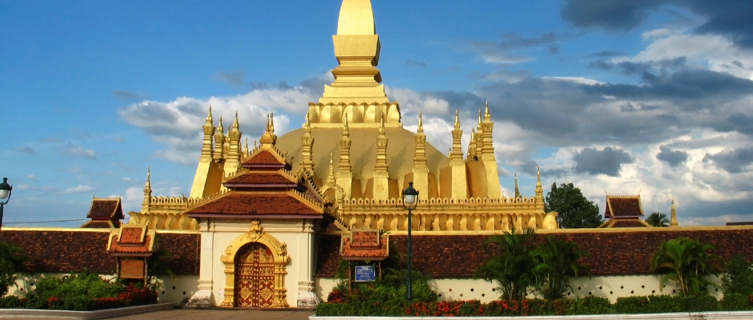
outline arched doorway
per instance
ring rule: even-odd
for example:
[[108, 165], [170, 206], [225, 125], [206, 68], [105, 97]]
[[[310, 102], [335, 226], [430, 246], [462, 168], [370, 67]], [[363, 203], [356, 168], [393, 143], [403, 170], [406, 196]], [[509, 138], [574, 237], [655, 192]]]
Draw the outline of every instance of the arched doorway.
[[264, 245], [258, 242], [249, 244], [240, 249], [236, 255], [235, 264], [235, 297], [236, 307], [245, 308], [270, 308], [274, 305], [275, 274], [274, 276], [275, 267], [274, 258], [270, 249]]

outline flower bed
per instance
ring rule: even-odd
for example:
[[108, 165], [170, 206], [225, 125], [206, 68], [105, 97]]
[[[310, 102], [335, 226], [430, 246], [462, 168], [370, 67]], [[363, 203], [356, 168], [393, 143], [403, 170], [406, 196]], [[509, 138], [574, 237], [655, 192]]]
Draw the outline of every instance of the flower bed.
[[8, 296], [0, 298], [0, 308], [54, 309], [61, 310], [68, 310], [87, 311], [157, 303], [157, 293], [150, 288], [132, 284], [125, 285], [119, 281], [110, 281], [102, 279], [98, 275], [86, 272], [82, 272], [60, 278], [54, 277], [41, 278], [35, 285], [34, 289], [22, 297]]
[[499, 300], [484, 304], [476, 300], [464, 301], [417, 302], [413, 303], [390, 304], [347, 302], [329, 302], [319, 304], [316, 309], [316, 316], [350, 316], [354, 315], [365, 316], [390, 315], [399, 316], [515, 316], [538, 315], [573, 315], [596, 314], [625, 313], [654, 313], [735, 310], [753, 310], [753, 295], [731, 295], [720, 301], [716, 300], [710, 296], [681, 297], [667, 296], [646, 296], [623, 298], [618, 299], [616, 303], [612, 304], [606, 298], [590, 297], [579, 299], [559, 299], [551, 301], [537, 299], [525, 300]]

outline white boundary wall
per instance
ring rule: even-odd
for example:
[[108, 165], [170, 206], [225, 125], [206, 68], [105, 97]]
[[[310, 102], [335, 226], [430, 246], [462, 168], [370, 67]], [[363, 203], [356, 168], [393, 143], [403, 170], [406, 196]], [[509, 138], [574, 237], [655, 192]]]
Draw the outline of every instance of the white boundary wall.
[[[600, 276], [575, 278], [571, 282], [571, 291], [567, 293], [568, 298], [595, 296], [608, 298], [613, 303], [620, 297], [655, 295], [673, 295], [677, 289], [670, 285], [662, 289], [660, 287], [660, 275], [626, 275], [624, 276]], [[482, 279], [435, 279], [429, 281], [430, 285], [439, 296], [439, 300], [477, 300], [486, 303], [499, 299], [500, 294], [496, 284]], [[337, 284], [338, 280], [330, 278], [321, 278], [316, 280], [316, 292], [324, 302], [328, 295]], [[722, 298], [721, 289], [711, 289], [710, 293], [718, 299]], [[719, 283], [718, 277], [713, 280]], [[528, 298], [536, 298], [533, 294]]]

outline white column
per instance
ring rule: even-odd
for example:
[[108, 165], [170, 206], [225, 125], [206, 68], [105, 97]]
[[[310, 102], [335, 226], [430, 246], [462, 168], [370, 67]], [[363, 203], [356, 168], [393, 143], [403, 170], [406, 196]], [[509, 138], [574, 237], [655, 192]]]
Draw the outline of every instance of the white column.
[[305, 242], [301, 245], [301, 249], [305, 252], [305, 260], [300, 265], [300, 269], [298, 277], [298, 285], [297, 308], [303, 308], [307, 309], [314, 308], [320, 301], [315, 292], [315, 284], [313, 280], [314, 260], [314, 225], [312, 221], [308, 220], [303, 220], [303, 235], [301, 241]]
[[212, 259], [214, 251], [214, 230], [211, 230], [211, 221], [209, 219], [200, 221], [201, 238], [200, 249], [200, 265], [198, 285], [198, 289], [189, 300], [185, 306], [195, 308], [206, 308], [214, 306], [213, 292], [213, 263]]

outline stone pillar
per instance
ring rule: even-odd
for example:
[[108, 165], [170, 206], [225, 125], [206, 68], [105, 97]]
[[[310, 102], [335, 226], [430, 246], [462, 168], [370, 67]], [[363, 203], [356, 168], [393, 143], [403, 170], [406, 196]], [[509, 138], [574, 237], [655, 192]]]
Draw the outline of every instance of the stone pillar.
[[194, 308], [207, 308], [215, 306], [213, 294], [213, 271], [214, 233], [211, 227], [212, 223], [208, 220], [200, 221], [201, 234], [200, 265], [198, 285], [198, 289], [191, 297], [185, 307]]
[[315, 292], [315, 285], [313, 280], [314, 260], [314, 224], [310, 221], [303, 221], [303, 229], [304, 235], [302, 241], [304, 242], [301, 248], [305, 250], [306, 254], [305, 259], [301, 265], [302, 267], [299, 273], [297, 304], [297, 308], [308, 309], [313, 309], [320, 301]]

